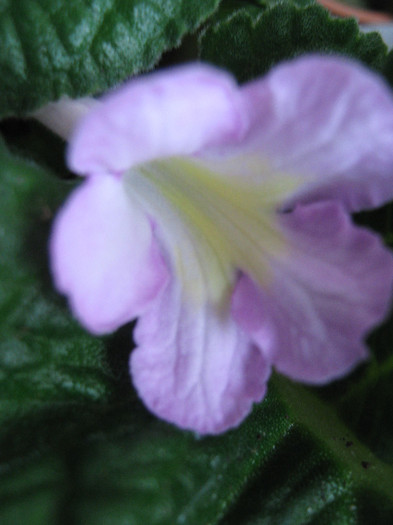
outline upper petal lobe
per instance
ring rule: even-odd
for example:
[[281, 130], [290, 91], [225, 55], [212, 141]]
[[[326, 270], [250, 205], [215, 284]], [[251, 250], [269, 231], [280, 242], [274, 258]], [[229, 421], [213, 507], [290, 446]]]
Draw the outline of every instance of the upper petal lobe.
[[224, 72], [199, 63], [156, 73], [130, 81], [117, 91], [106, 96], [100, 105], [87, 116], [76, 131], [70, 146], [68, 161], [71, 169], [80, 174], [87, 174], [107, 172], [120, 173], [138, 164], [163, 157], [192, 154], [208, 145], [217, 145], [224, 141], [237, 141], [245, 131], [245, 125], [243, 121], [242, 98], [232, 77]]
[[340, 202], [350, 211], [376, 207], [393, 198], [393, 185], [391, 181], [393, 170], [393, 98], [390, 90], [379, 77], [357, 63], [339, 57], [307, 56], [278, 66], [268, 75], [249, 84], [242, 88], [245, 107], [248, 107], [249, 133], [242, 145], [242, 149], [260, 156], [270, 164], [272, 171], [303, 177], [304, 183], [286, 205], [290, 206], [297, 202], [309, 203], [317, 201], [334, 199]]

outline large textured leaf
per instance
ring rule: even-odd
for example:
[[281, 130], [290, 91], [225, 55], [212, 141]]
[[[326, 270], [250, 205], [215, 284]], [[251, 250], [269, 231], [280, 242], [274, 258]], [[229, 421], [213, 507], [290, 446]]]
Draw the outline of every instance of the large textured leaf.
[[1, 0], [0, 5], [0, 73], [2, 80], [0, 92], [0, 115], [23, 113], [64, 94], [75, 97], [102, 91], [133, 74], [152, 67], [164, 51], [179, 44], [181, 37], [199, 24], [217, 7], [219, 0], [200, 0], [193, 2], [185, 0]]
[[[281, 379], [276, 379], [269, 396], [240, 428], [223, 436], [198, 440], [193, 436], [176, 430], [148, 415], [135, 400], [96, 409], [78, 407], [71, 411], [54, 409], [41, 418], [25, 418], [23, 422], [0, 433], [0, 523], [9, 525], [20, 521], [39, 525], [43, 515], [47, 524], [79, 523], [120, 525], [124, 523], [161, 525], [184, 524], [299, 524], [313, 523], [346, 524], [390, 523], [393, 513], [392, 495], [393, 477], [392, 469], [378, 460], [338, 418], [332, 409], [305, 390]], [[18, 432], [25, 432], [25, 440], [14, 440]]]
[[241, 82], [254, 78], [263, 74], [279, 61], [292, 58], [305, 53], [315, 52], [345, 55], [362, 61], [370, 67], [380, 70], [385, 66], [387, 49], [378, 33], [361, 34], [355, 20], [340, 20], [332, 18], [325, 9], [316, 5], [308, 5], [301, 7], [291, 2], [282, 1], [267, 9], [238, 7], [230, 10], [224, 9], [214, 17], [213, 21], [202, 34], [200, 41], [201, 58], [232, 71]]
[[16, 160], [5, 151], [4, 145], [0, 144], [0, 173], [1, 181], [0, 204], [0, 283], [0, 378], [1, 382], [0, 419], [10, 418], [47, 405], [77, 402], [95, 401], [106, 396], [108, 392], [109, 376], [103, 362], [103, 344], [85, 333], [71, 320], [67, 310], [55, 293], [51, 291], [47, 266], [47, 245], [49, 233], [49, 225], [55, 209], [66, 192], [57, 181], [33, 166]]
[[[88, 452], [80, 472], [80, 494], [85, 494], [76, 511], [77, 521], [83, 523], [120, 523], [128, 517], [131, 522], [160, 524], [183, 523], [194, 525], [202, 523], [217, 523], [226, 515], [224, 522], [236, 524], [249, 523], [306, 523], [324, 516], [326, 523], [354, 523], [366, 523], [374, 515], [386, 519], [392, 516], [393, 471], [377, 459], [338, 419], [333, 410], [301, 388], [281, 379], [276, 379], [269, 398], [257, 409], [244, 426], [224, 436], [197, 441], [192, 437], [171, 430], [156, 422], [143, 426], [124, 426], [122, 435], [113, 435], [89, 440]], [[134, 495], [135, 502], [128, 497]], [[362, 501], [366, 493], [367, 501]], [[99, 499], [100, 504], [92, 504]], [[230, 507], [238, 499], [237, 505]]]
[[265, 465], [260, 474], [239, 499], [225, 523], [233, 525], [238, 524], [302, 524], [306, 523], [325, 524], [347, 524], [390, 523], [393, 516], [392, 498], [393, 474], [392, 469], [383, 464], [365, 448], [355, 436], [339, 420], [330, 406], [321, 403], [312, 395], [298, 386], [293, 385], [281, 379], [275, 379], [279, 397], [286, 402], [290, 419], [294, 419], [296, 423], [275, 451], [271, 460]]

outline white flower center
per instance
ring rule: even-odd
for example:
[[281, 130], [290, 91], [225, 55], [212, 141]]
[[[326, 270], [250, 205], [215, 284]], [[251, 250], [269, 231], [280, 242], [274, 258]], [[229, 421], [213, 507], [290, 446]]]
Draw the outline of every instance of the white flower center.
[[187, 296], [196, 301], [210, 301], [219, 305], [226, 302], [233, 285], [237, 270], [242, 270], [263, 286], [269, 283], [271, 257], [286, 250], [286, 243], [278, 225], [276, 209], [281, 197], [297, 184], [285, 177], [264, 175], [267, 166], [259, 165], [259, 178], [225, 176], [213, 171], [198, 161], [177, 157], [148, 163], [129, 171], [125, 177], [126, 190], [137, 196], [147, 213], [155, 219], [159, 234], [166, 248], [175, 272], [182, 282]]

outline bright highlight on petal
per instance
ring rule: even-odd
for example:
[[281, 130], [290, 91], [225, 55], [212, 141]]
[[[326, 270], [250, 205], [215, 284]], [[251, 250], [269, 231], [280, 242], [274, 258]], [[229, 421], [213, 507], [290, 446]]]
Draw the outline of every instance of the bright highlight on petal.
[[227, 73], [199, 64], [185, 66], [136, 79], [103, 99], [80, 123], [70, 144], [69, 161], [76, 173], [87, 175], [87, 180], [70, 198], [56, 220], [51, 241], [52, 268], [57, 288], [68, 296], [74, 313], [91, 332], [100, 333], [116, 329], [119, 325], [139, 316], [135, 336], [137, 347], [131, 357], [131, 371], [138, 393], [153, 413], [183, 428], [203, 433], [219, 433], [238, 424], [264, 395], [271, 366], [294, 379], [319, 384], [342, 376], [368, 356], [363, 337], [388, 313], [393, 280], [393, 258], [375, 234], [353, 225], [347, 212], [381, 205], [393, 197], [393, 99], [389, 88], [375, 75], [359, 65], [341, 58], [311, 56], [285, 63], [264, 77], [240, 88]]

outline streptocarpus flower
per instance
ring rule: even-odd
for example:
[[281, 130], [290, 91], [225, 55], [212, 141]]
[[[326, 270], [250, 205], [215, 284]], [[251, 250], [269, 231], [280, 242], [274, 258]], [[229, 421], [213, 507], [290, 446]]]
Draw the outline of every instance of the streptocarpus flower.
[[311, 56], [280, 65], [266, 76], [239, 88], [227, 73], [198, 63], [141, 77], [103, 98], [81, 121], [70, 142], [69, 165], [77, 173], [88, 176], [65, 205], [56, 220], [51, 241], [52, 268], [57, 288], [68, 296], [75, 316], [94, 334], [109, 332], [138, 316], [135, 333], [136, 349], [131, 354], [130, 371], [140, 396], [153, 413], [181, 427], [203, 433], [218, 433], [238, 424], [264, 395], [271, 368], [305, 383], [321, 384], [343, 375], [368, 356], [363, 338], [387, 313], [393, 276], [393, 258], [375, 234], [352, 224], [348, 213], [381, 205], [393, 197], [393, 101], [389, 90], [376, 75], [345, 59]]

